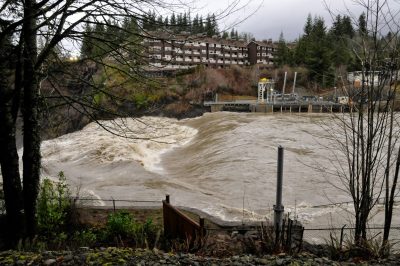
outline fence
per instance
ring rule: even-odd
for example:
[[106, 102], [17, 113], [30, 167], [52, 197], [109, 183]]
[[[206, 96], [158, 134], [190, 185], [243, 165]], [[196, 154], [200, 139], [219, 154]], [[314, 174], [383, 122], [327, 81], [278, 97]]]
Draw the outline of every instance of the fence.
[[[349, 243], [354, 242], [354, 236], [355, 228], [343, 226], [344, 227], [334, 227], [304, 228], [304, 234], [303, 239], [307, 242], [313, 244], [331, 244], [332, 241], [341, 246], [343, 246]], [[383, 232], [384, 227], [374, 225], [367, 228], [367, 239], [379, 243], [381, 243]], [[391, 244], [393, 249], [400, 250], [400, 225], [396, 225], [391, 227], [390, 235], [389, 240]]]
[[[98, 207], [118, 209], [152, 207], [163, 208], [164, 233], [171, 238], [179, 238], [190, 241], [192, 245], [200, 236], [206, 236], [206, 231], [209, 233], [223, 232], [227, 233], [237, 230], [252, 231], [260, 229], [260, 225], [247, 227], [242, 229], [233, 227], [227, 228], [209, 228], [204, 226], [204, 219], [200, 219], [199, 223], [194, 221], [186, 215], [171, 205], [169, 201], [169, 196], [164, 200], [129, 200], [109, 198], [110, 199], [98, 198], [72, 198], [73, 202], [79, 206]], [[320, 226], [319, 227], [305, 228], [303, 232], [296, 232], [300, 229], [296, 229], [295, 235], [302, 234], [301, 239], [311, 244], [331, 244], [332, 239], [338, 243], [342, 241], [342, 245], [353, 241], [355, 228], [346, 226], [342, 227]], [[400, 251], [400, 225], [392, 225], [389, 239], [393, 250]], [[383, 234], [383, 227], [378, 225], [373, 225], [368, 228], [368, 240], [379, 242]]]
[[103, 198], [85, 198], [75, 197], [70, 199], [75, 206], [88, 207], [109, 208], [113, 208], [114, 210], [119, 209], [135, 208], [152, 207], [161, 207], [162, 200], [137, 200], [121, 199], [107, 198], [109, 199]]

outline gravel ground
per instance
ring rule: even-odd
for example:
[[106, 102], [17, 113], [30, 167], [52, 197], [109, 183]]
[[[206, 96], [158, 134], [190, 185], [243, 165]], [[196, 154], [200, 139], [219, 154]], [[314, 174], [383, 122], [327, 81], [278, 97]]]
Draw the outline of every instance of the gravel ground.
[[156, 266], [163, 265], [211, 265], [209, 266], [225, 265], [321, 265], [400, 265], [400, 256], [393, 256], [383, 260], [373, 260], [368, 262], [357, 260], [342, 262], [336, 262], [324, 257], [317, 257], [308, 253], [302, 253], [291, 256], [286, 254], [271, 255], [267, 255], [259, 257], [250, 255], [243, 255], [224, 258], [201, 257], [192, 254], [174, 253], [166, 253], [156, 250], [150, 250], [122, 248], [107, 248], [91, 249], [83, 247], [75, 251], [46, 251], [39, 253], [11, 251], [5, 251], [0, 253], [0, 265], [105, 265], [152, 265]]

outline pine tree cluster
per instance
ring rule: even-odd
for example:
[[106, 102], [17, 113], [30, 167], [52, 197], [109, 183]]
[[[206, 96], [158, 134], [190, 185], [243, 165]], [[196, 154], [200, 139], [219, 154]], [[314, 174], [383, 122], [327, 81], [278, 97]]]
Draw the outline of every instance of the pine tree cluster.
[[354, 71], [359, 70], [360, 64], [352, 51], [352, 44], [361, 38], [368, 35], [366, 19], [364, 12], [359, 18], [355, 28], [350, 17], [338, 15], [330, 28], [325, 25], [324, 18], [308, 16], [304, 28], [304, 32], [295, 43], [289, 44], [285, 41], [282, 32], [279, 40], [277, 50], [274, 60], [276, 66], [280, 67], [284, 65], [306, 67], [309, 73], [309, 79], [315, 83], [325, 87], [334, 85], [337, 74], [337, 70], [341, 68], [350, 71]]

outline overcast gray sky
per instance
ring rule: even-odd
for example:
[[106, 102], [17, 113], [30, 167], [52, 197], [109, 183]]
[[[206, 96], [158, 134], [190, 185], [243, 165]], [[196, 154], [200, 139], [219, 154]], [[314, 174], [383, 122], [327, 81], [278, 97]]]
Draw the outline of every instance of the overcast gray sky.
[[[331, 16], [326, 8], [323, 0], [241, 0], [243, 4], [247, 1], [250, 3], [244, 8], [233, 14], [223, 22], [222, 20], [219, 24], [227, 27], [236, 21], [244, 18], [255, 11], [253, 15], [236, 27], [240, 31], [250, 32], [258, 39], [266, 39], [270, 38], [277, 40], [282, 31], [286, 40], [294, 40], [303, 32], [303, 28], [308, 14], [317, 15], [322, 16], [325, 20], [326, 24], [330, 27], [332, 21]], [[327, 0], [325, 1], [333, 12], [342, 14], [347, 13], [349, 9], [357, 18], [363, 9], [358, 5], [354, 4], [354, 0]], [[232, 0], [198, 0], [197, 6], [201, 7], [201, 13], [213, 12], [217, 13], [234, 1]]]

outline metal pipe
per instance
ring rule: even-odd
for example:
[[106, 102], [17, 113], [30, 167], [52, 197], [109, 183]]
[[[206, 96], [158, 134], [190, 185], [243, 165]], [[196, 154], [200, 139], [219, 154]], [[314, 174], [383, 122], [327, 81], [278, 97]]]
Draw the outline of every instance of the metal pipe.
[[287, 76], [287, 72], [285, 72], [284, 81], [283, 87], [282, 90], [282, 98], [285, 93], [286, 82]]
[[293, 87], [292, 91], [293, 95], [295, 92], [295, 88], [297, 76], [297, 72], [295, 72], [294, 79]]
[[284, 149], [281, 145], [278, 148], [278, 155], [277, 176], [277, 180], [276, 201], [276, 205], [274, 205], [274, 223], [275, 229], [280, 231], [281, 230], [283, 217], [284, 207], [282, 204], [282, 195], [283, 175], [283, 161]]

